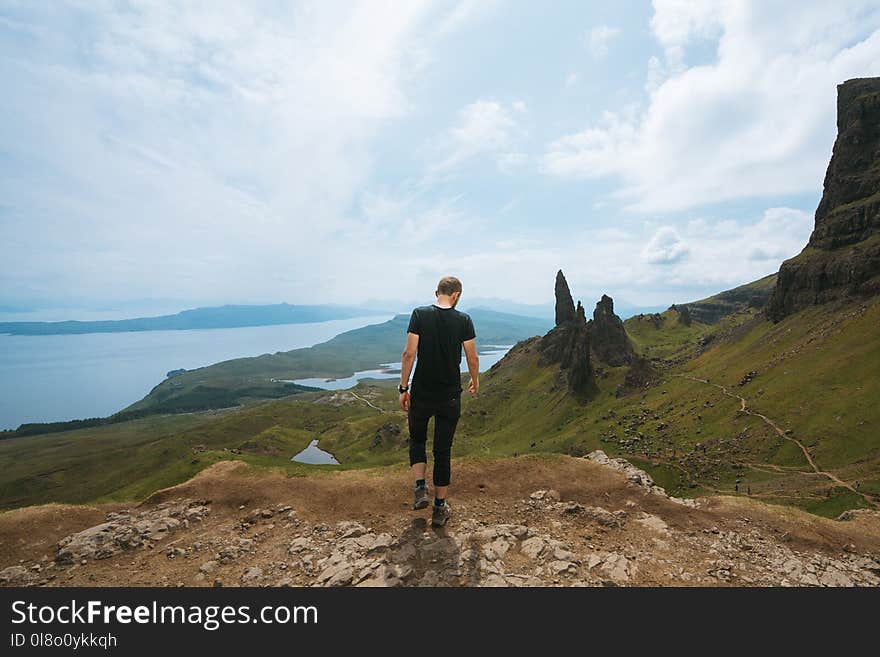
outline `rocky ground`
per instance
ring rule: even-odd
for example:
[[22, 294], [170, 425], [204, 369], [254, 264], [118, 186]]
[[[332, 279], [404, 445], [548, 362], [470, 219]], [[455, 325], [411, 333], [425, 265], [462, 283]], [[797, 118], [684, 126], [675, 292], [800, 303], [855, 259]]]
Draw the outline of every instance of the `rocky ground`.
[[686, 500], [671, 498], [644, 473], [627, 462], [595, 452], [584, 458], [532, 456], [490, 461], [454, 463], [458, 492], [449, 498], [454, 514], [447, 527], [436, 529], [429, 524], [430, 509], [412, 512], [410, 484], [405, 469], [331, 473], [314, 477], [257, 474], [238, 462], [219, 463], [185, 484], [158, 493], [136, 508], [43, 506], [0, 514], [0, 584], [47, 586], [97, 585], [226, 586], [861, 586], [880, 586], [880, 514], [874, 511], [851, 512], [837, 521], [741, 498], [717, 497]]

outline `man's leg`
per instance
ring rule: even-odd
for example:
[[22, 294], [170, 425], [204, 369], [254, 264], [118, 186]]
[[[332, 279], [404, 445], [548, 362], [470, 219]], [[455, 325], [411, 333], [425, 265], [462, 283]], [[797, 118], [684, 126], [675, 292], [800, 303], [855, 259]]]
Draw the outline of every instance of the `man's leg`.
[[[411, 465], [411, 473], [413, 477], [415, 482], [424, 481], [426, 477], [426, 454], [420, 457], [425, 460], [420, 462], [415, 463]], [[425, 452], [425, 446], [423, 442], [422, 447], [422, 451]]]
[[438, 405], [435, 420], [433, 451], [434, 460], [433, 475], [435, 490], [435, 499], [440, 500], [445, 500], [447, 495], [451, 476], [451, 448], [455, 431], [460, 415], [460, 397], [457, 396]]
[[426, 446], [428, 421], [430, 417], [421, 406], [411, 398], [408, 412], [409, 442], [409, 451], [411, 471], [415, 481], [424, 480], [426, 471]]

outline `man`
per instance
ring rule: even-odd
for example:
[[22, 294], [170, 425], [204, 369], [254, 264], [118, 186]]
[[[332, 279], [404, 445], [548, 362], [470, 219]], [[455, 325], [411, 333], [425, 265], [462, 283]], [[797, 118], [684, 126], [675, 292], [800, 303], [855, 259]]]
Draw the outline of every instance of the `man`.
[[[401, 408], [407, 412], [410, 437], [410, 464], [415, 483], [415, 497], [414, 510], [428, 507], [428, 490], [425, 480], [427, 463], [426, 450], [428, 418], [434, 417], [433, 464], [434, 501], [432, 519], [432, 526], [444, 526], [450, 515], [450, 508], [446, 499], [450, 480], [451, 445], [461, 410], [461, 352], [463, 347], [466, 355], [470, 378], [467, 390], [474, 396], [479, 389], [479, 360], [476, 352], [474, 327], [470, 316], [455, 309], [462, 292], [461, 280], [450, 275], [441, 279], [435, 292], [437, 302], [429, 306], [419, 306], [412, 311], [407, 331], [407, 341], [402, 356], [401, 382], [399, 386]], [[410, 389], [407, 384], [416, 356], [418, 358]]]

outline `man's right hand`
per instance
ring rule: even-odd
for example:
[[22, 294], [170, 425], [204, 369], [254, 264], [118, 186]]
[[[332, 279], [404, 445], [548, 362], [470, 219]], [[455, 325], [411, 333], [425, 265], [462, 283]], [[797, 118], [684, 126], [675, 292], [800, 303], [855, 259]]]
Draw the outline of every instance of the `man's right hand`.
[[468, 392], [475, 395], [478, 391], [479, 387], [479, 381], [475, 382], [473, 378], [471, 378], [468, 385]]

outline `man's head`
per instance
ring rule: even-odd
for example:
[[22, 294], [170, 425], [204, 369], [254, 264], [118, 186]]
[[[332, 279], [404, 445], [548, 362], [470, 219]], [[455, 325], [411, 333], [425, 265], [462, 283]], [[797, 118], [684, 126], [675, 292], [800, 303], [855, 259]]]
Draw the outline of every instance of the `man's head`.
[[440, 302], [449, 303], [453, 308], [457, 304], [462, 292], [462, 285], [460, 280], [453, 276], [444, 276], [439, 282], [435, 295]]

